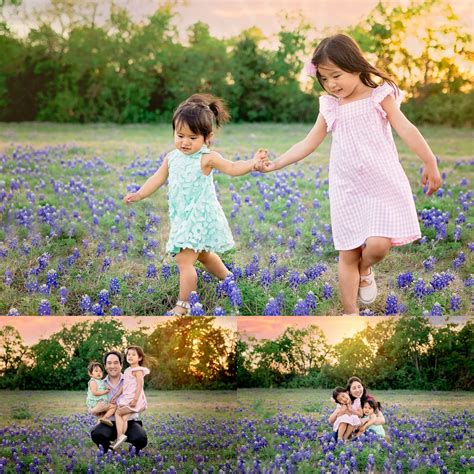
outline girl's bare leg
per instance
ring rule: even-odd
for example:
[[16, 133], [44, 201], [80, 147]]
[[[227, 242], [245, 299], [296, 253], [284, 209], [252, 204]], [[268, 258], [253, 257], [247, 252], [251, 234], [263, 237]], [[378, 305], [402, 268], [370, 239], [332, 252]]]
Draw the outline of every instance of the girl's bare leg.
[[115, 416], [116, 420], [117, 432], [117, 440], [120, 436], [125, 434], [128, 428], [128, 420], [129, 416], [134, 412], [125, 406], [122, 406], [117, 409]]
[[349, 314], [358, 313], [357, 299], [358, 293], [360, 275], [359, 274], [359, 265], [362, 251], [360, 247], [358, 248], [339, 252], [339, 258], [338, 273], [341, 298], [345, 314]]
[[[189, 295], [192, 291], [196, 291], [197, 285], [197, 274], [194, 266], [199, 254], [191, 249], [183, 249], [176, 255], [176, 260], [180, 273], [179, 277], [180, 279], [179, 300], [187, 302], [189, 301]], [[175, 306], [172, 311], [179, 314], [186, 314], [186, 309], [179, 306]]]
[[347, 423], [340, 423], [339, 427], [338, 428], [338, 439], [344, 439], [343, 437], [347, 427]]
[[343, 436], [343, 439], [348, 440], [350, 436], [354, 429], [354, 426], [349, 424], [348, 424]]
[[109, 418], [115, 413], [116, 409], [116, 405], [110, 405], [110, 406], [104, 415], [102, 415], [102, 418], [108, 419]]
[[[368, 275], [372, 266], [384, 259], [389, 252], [392, 246], [390, 239], [383, 237], [369, 237], [366, 241], [366, 245], [362, 249], [359, 267], [360, 275]], [[359, 283], [361, 287], [368, 286], [367, 282], [364, 281]]]
[[232, 273], [227, 269], [219, 256], [212, 252], [201, 252], [197, 257], [200, 262], [204, 265], [207, 270], [221, 280], [225, 279], [227, 275]]

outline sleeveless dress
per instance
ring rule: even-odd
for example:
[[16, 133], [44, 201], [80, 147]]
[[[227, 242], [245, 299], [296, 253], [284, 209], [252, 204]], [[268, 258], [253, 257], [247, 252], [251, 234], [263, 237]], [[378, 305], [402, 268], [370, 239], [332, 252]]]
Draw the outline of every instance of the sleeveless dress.
[[205, 144], [199, 151], [191, 155], [187, 155], [176, 149], [168, 155], [169, 180], [168, 184], [169, 188], [168, 195], [169, 202], [170, 234], [166, 247], [166, 251], [176, 255], [180, 250], [188, 248], [198, 252], [202, 251], [225, 252], [235, 246], [231, 231], [221, 206], [217, 198], [213, 180], [213, 171], [206, 177], [201, 171], [201, 158], [204, 153], [211, 153]]
[[107, 388], [105, 382], [101, 379], [91, 378], [88, 383], [88, 389], [86, 401], [86, 406], [90, 409], [94, 408], [100, 401], [107, 403], [109, 403], [109, 395], [107, 394], [102, 395], [98, 396], [93, 395], [90, 388], [90, 384], [92, 381], [96, 382], [97, 390], [99, 391], [103, 391]]
[[[345, 414], [338, 417], [335, 421], [333, 427], [333, 431], [338, 431], [339, 425], [342, 423], [346, 423], [354, 426], [358, 426], [362, 423], [358, 415], [351, 415]], [[361, 408], [360, 398], [356, 398], [352, 404], [352, 410], [356, 410]], [[337, 406], [339, 408], [342, 406], [338, 403]]]
[[404, 94], [397, 90], [397, 95], [389, 84], [385, 83], [373, 89], [370, 97], [343, 104], [335, 97], [327, 95], [319, 97], [320, 111], [326, 122], [328, 132], [332, 132], [329, 171], [329, 192], [332, 233], [336, 250], [350, 250], [361, 246], [368, 237], [377, 236], [390, 238], [393, 246], [404, 245], [420, 238], [421, 233], [411, 188], [407, 177], [399, 161], [389, 121], [380, 103], [390, 94], [394, 96], [399, 107]]
[[137, 368], [128, 367], [124, 372], [123, 392], [119, 397], [117, 401], [117, 406], [127, 406], [131, 411], [139, 413], [147, 408], [147, 401], [145, 395], [144, 390], [142, 389], [135, 407], [130, 407], [130, 402], [134, 399], [137, 385], [137, 379], [133, 373], [137, 371], [143, 371], [143, 376], [147, 376], [150, 372], [148, 368], [140, 366], [136, 367]]
[[[378, 436], [384, 438], [385, 436], [385, 431], [382, 425], [370, 425], [367, 429], [368, 432], [369, 430], [373, 432]], [[368, 418], [367, 416], [363, 416], [360, 421], [365, 420]]]

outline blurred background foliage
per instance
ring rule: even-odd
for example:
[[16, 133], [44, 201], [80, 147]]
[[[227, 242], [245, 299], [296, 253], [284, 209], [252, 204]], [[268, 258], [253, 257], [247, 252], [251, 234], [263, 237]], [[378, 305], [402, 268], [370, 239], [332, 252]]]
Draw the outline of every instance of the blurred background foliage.
[[[136, 330], [127, 330], [117, 318], [107, 319], [97, 318], [71, 325], [29, 347], [25, 345], [19, 331], [11, 325], [0, 326], [0, 389], [43, 390], [86, 390], [89, 377], [86, 369], [91, 361], [102, 361], [103, 355], [110, 350], [123, 351], [129, 345], [143, 346], [151, 374], [145, 379], [146, 387], [157, 389], [236, 389], [236, 357], [235, 346], [236, 332], [213, 325], [214, 318], [181, 317], [170, 319], [166, 322], [155, 326], [151, 332], [144, 327]], [[125, 361], [123, 369], [127, 366]]]
[[[302, 18], [288, 15], [278, 34], [270, 42], [257, 27], [249, 28], [232, 38], [220, 39], [211, 35], [207, 24], [198, 22], [188, 28], [185, 40], [172, 21], [177, 14], [175, 2], [162, 3], [145, 21], [133, 22], [127, 9], [119, 8], [111, 0], [108, 17], [98, 22], [98, 1], [51, 0], [49, 7], [33, 12], [28, 24], [34, 25], [21, 37], [13, 32], [9, 22], [22, 20], [23, 11], [18, 7], [17, 18], [11, 11], [0, 20], [0, 121], [25, 121], [147, 123], [169, 121], [176, 105], [194, 92], [210, 92], [226, 99], [234, 121], [310, 122], [316, 118], [319, 85], [302, 72], [304, 63], [309, 58], [318, 40], [335, 31], [325, 32], [314, 43], [306, 40], [314, 28]], [[379, 2], [366, 18], [344, 31], [356, 39], [372, 61], [393, 75], [408, 99], [404, 106], [407, 117], [418, 123], [443, 124], [454, 126], [468, 126], [472, 123], [473, 110], [471, 37], [445, 0], [412, 1], [408, 6], [391, 6], [385, 1]]]
[[348, 379], [354, 375], [360, 377], [366, 386], [372, 389], [474, 390], [474, 324], [469, 320], [465, 325], [449, 324], [441, 326], [433, 326], [427, 317], [397, 317], [379, 323], [374, 327], [368, 326], [351, 337], [331, 346], [317, 324], [301, 329], [288, 327], [281, 336], [273, 340], [268, 339], [242, 338], [237, 342], [237, 378], [239, 387], [333, 388], [337, 386], [345, 386]]

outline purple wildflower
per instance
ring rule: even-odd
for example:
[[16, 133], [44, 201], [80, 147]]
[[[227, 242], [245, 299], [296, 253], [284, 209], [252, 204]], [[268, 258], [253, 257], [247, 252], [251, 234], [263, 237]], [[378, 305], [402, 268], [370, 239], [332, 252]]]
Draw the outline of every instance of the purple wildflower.
[[118, 278], [114, 277], [115, 278], [111, 278], [109, 284], [109, 290], [111, 294], [119, 294], [120, 292], [120, 283]]
[[387, 296], [385, 313], [386, 315], [390, 315], [397, 314], [398, 310], [398, 300], [395, 294], [391, 293], [391, 294]]
[[298, 299], [293, 311], [293, 315], [298, 316], [303, 316], [308, 315], [309, 311], [304, 300], [300, 298], [301, 299]]
[[441, 306], [437, 301], [433, 306], [430, 313], [431, 316], [441, 316], [443, 315]]
[[90, 311], [92, 305], [92, 301], [88, 294], [86, 294], [81, 297], [80, 305], [81, 311], [84, 313], [88, 313], [86, 312]]
[[114, 316], [122, 316], [123, 314], [123, 312], [121, 308], [115, 305], [111, 307], [111, 315]]
[[45, 299], [42, 299], [39, 304], [38, 309], [38, 315], [43, 316], [47, 316], [51, 315], [52, 309], [51, 311], [51, 307], [49, 301]]
[[98, 297], [98, 301], [101, 306], [109, 306], [110, 304], [110, 294], [108, 290], [107, 289], [103, 289], [99, 292]]
[[270, 298], [263, 311], [263, 315], [266, 316], [279, 316], [280, 314], [280, 310], [278, 302], [273, 298]]
[[399, 288], [405, 288], [409, 286], [410, 286], [413, 281], [413, 276], [412, 272], [405, 272], [407, 273], [402, 273], [398, 275], [397, 279], [397, 283]]

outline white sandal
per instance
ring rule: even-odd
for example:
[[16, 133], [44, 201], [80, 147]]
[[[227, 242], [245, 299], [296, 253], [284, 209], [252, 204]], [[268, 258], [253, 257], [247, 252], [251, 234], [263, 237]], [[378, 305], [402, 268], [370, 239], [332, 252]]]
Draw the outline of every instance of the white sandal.
[[190, 304], [189, 303], [182, 300], [178, 300], [175, 305], [183, 308], [186, 310], [184, 313], [177, 312], [172, 310], [170, 313], [171, 316], [183, 316], [188, 314], [191, 308]]
[[367, 282], [369, 285], [362, 287], [359, 286], [358, 295], [359, 293], [359, 298], [362, 303], [366, 305], [370, 304], [374, 302], [377, 296], [377, 286], [375, 281], [373, 269], [371, 267], [369, 275], [360, 275], [360, 282]]

